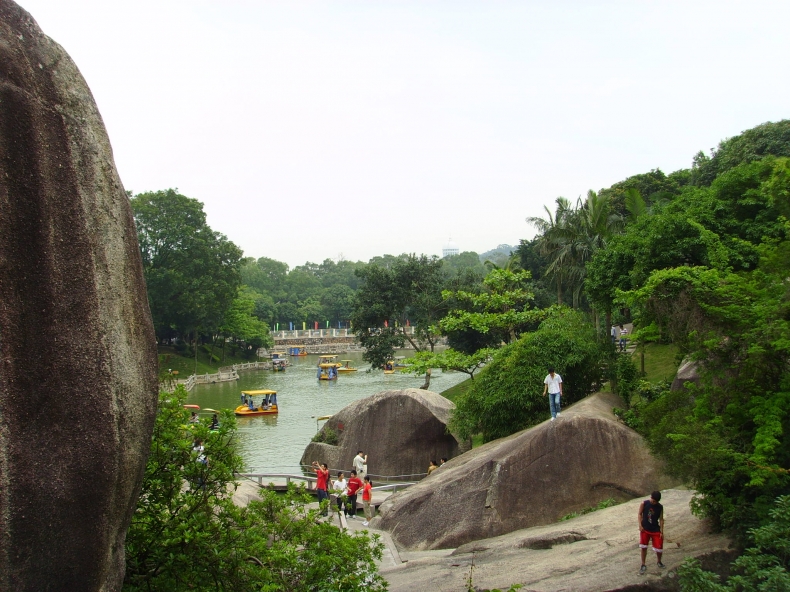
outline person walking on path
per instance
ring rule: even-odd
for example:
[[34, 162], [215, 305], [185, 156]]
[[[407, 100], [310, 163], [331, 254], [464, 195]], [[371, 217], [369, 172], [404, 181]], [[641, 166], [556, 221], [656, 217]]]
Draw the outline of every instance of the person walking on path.
[[657, 557], [657, 565], [660, 569], [666, 566], [662, 563], [664, 522], [663, 507], [659, 502], [661, 498], [661, 491], [652, 491], [650, 499], [642, 501], [639, 507], [638, 514], [640, 537], [641, 561], [640, 574], [645, 574], [646, 570], [645, 562], [646, 558], [648, 541], [652, 542], [652, 547]]
[[351, 475], [348, 481], [347, 492], [346, 515], [351, 519], [356, 519], [357, 505], [357, 493], [363, 486], [362, 480], [359, 479], [355, 470], [351, 470]]
[[329, 473], [328, 466], [324, 463], [320, 464], [316, 461], [313, 461], [312, 466], [317, 478], [316, 489], [319, 506], [321, 506], [322, 501], [327, 500], [327, 504], [322, 507], [322, 516], [328, 516], [328, 502], [329, 498], [328, 489]]
[[364, 479], [363, 491], [362, 496], [365, 519], [362, 526], [368, 526], [373, 517], [373, 513], [371, 505], [372, 499], [372, 483], [369, 476], [365, 476]]
[[551, 417], [551, 421], [560, 416], [560, 401], [562, 393], [562, 379], [560, 375], [556, 373], [554, 367], [549, 367], [549, 373], [544, 380], [544, 395], [548, 394], [550, 406]]
[[621, 323], [619, 331], [620, 336], [619, 343], [619, 352], [626, 352], [628, 330]]
[[364, 478], [367, 473], [367, 455], [363, 454], [363, 450], [359, 450], [357, 454], [353, 460], [353, 468], [356, 472], [360, 480]]

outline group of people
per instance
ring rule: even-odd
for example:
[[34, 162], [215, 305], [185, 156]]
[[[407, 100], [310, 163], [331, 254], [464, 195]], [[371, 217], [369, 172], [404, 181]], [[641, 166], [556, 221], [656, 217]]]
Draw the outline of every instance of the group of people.
[[[214, 413], [209, 427], [210, 430], [215, 430], [219, 429], [219, 424], [218, 417], [216, 413]], [[192, 424], [196, 424], [200, 421], [197, 413], [193, 411], [190, 418], [189, 423]]]
[[435, 470], [446, 463], [448, 458], [442, 457], [438, 465], [435, 460], [431, 460], [427, 471], [427, 475], [429, 475]]
[[[276, 393], [272, 393], [263, 396], [260, 407], [263, 410], [268, 410], [277, 405]], [[247, 395], [246, 393], [242, 393], [241, 398], [242, 404], [247, 406], [250, 411], [257, 411], [260, 409], [255, 406], [252, 396]]]
[[353, 460], [353, 468], [350, 472], [350, 478], [346, 481], [344, 471], [339, 471], [335, 480], [331, 481], [327, 464], [313, 461], [312, 467], [317, 477], [316, 486], [318, 501], [322, 508], [324, 516], [328, 515], [330, 488], [336, 497], [338, 513], [343, 512], [348, 519], [356, 519], [356, 513], [358, 494], [362, 492], [363, 507], [365, 519], [362, 526], [368, 526], [373, 516], [372, 497], [372, 483], [367, 473], [367, 455], [360, 449]]

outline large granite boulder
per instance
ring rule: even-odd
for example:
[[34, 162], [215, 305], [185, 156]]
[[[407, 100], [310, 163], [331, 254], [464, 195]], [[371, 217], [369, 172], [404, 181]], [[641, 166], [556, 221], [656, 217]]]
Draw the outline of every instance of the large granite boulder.
[[598, 393], [564, 410], [559, 418], [474, 449], [448, 462], [419, 483], [392, 496], [382, 504], [372, 526], [389, 531], [397, 544], [405, 549], [437, 549], [455, 547], [477, 539], [496, 536], [522, 528], [551, 523], [570, 513], [592, 507], [608, 498], [624, 501], [674, 484], [662, 471], [662, 465], [651, 456], [641, 436], [618, 421], [612, 412], [612, 406], [623, 406], [615, 395]]
[[693, 491], [665, 490], [661, 496], [666, 516], [663, 561], [667, 569], [657, 569], [655, 555], [649, 549], [646, 575], [639, 575], [640, 558], [636, 514], [642, 498], [562, 522], [520, 530], [498, 537], [480, 540], [462, 546], [451, 552], [401, 553], [400, 558], [409, 562], [381, 570], [391, 592], [411, 592], [415, 590], [430, 590], [434, 592], [454, 592], [469, 588], [469, 577], [476, 590], [500, 589], [505, 591], [513, 584], [523, 584], [523, 590], [550, 592], [561, 590], [578, 592], [619, 591], [678, 591], [676, 570], [687, 556], [699, 558], [704, 568], [725, 576], [729, 575], [729, 563], [738, 555], [727, 536], [713, 531], [709, 523], [692, 515], [689, 506]]
[[125, 536], [139, 490], [153, 426], [158, 391], [156, 345], [147, 300], [135, 227], [128, 199], [115, 168], [109, 140], [90, 91], [74, 63], [60, 46], [44, 35], [30, 15], [10, 0], [0, 0], [0, 590], [119, 590], [123, 581]]
[[446, 432], [446, 424], [454, 404], [437, 393], [419, 389], [410, 389], [385, 391], [350, 404], [331, 417], [319, 432], [317, 439], [328, 439], [330, 433], [337, 436], [337, 443], [311, 442], [304, 451], [301, 464], [309, 464], [313, 461], [325, 462], [332, 468], [347, 470], [352, 467], [352, 461], [358, 450], [363, 450], [368, 456], [368, 471], [371, 475], [404, 476], [425, 473], [430, 461], [456, 456], [462, 448], [456, 438]]
[[686, 358], [682, 362], [671, 385], [671, 390], [676, 391], [685, 388], [685, 383], [699, 384], [700, 380], [699, 371], [699, 363], [690, 359]]

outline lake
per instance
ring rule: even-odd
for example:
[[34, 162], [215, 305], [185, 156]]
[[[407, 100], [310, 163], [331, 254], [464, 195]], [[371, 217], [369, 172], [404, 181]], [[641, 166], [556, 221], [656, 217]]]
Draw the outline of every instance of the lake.
[[[422, 386], [425, 377], [397, 372], [387, 376], [380, 370], [365, 372], [371, 365], [363, 362], [361, 353], [348, 353], [338, 357], [352, 360], [352, 366], [361, 368], [358, 372], [340, 374], [336, 381], [319, 381], [316, 377], [317, 356], [289, 357], [291, 364], [284, 372], [259, 370], [239, 372], [239, 381], [234, 381], [195, 386], [188, 396], [187, 402], [204, 408], [233, 409], [240, 404], [240, 391], [266, 389], [277, 390], [279, 415], [245, 418], [237, 418], [240, 450], [248, 472], [300, 473], [299, 461], [307, 445], [318, 430], [317, 417], [334, 414], [352, 402], [388, 390]], [[441, 392], [463, 381], [467, 377], [463, 373], [434, 370], [429, 390]]]

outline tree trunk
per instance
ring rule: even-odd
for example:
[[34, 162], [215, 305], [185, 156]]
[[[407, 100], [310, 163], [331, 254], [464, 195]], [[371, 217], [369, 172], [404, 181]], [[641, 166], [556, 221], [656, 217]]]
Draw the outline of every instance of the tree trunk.
[[423, 390], [428, 390], [430, 382], [432, 370], [429, 367], [426, 371], [424, 384], [420, 387], [419, 388]]

